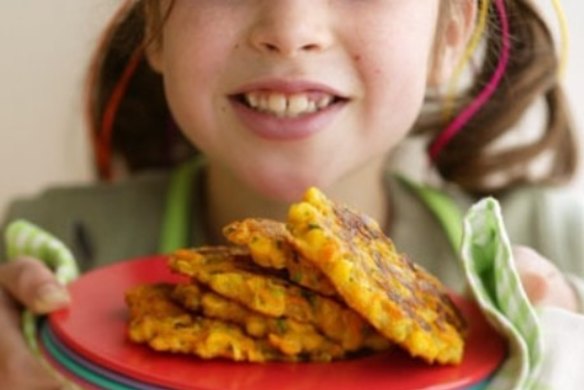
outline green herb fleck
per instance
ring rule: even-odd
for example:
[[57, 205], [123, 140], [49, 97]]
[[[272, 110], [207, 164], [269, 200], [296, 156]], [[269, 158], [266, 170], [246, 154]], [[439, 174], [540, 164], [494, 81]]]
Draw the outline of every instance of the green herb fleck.
[[301, 272], [297, 272], [291, 275], [291, 280], [296, 283], [299, 283], [302, 279], [302, 274]]
[[317, 299], [316, 294], [315, 294], [312, 292], [305, 289], [302, 289], [301, 292], [302, 296], [308, 301], [312, 308], [316, 308]]
[[276, 324], [278, 331], [280, 334], [285, 333], [287, 329], [287, 325], [285, 319], [280, 318], [276, 320]]

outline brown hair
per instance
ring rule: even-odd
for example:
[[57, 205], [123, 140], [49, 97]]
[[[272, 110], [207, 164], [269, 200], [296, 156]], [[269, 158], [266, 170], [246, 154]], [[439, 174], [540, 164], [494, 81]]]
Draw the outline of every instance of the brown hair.
[[[488, 103], [467, 123], [462, 131], [447, 145], [434, 162], [441, 176], [448, 181], [456, 183], [468, 192], [476, 194], [497, 193], [514, 186], [531, 183], [560, 183], [571, 179], [577, 168], [577, 149], [566, 101], [558, 80], [558, 61], [553, 38], [541, 15], [535, 10], [530, 0], [506, 0], [511, 36], [511, 57], [504, 79]], [[497, 64], [501, 45], [501, 37], [498, 17], [492, 6], [487, 27], [484, 58], [471, 87], [457, 99], [455, 111], [460, 112], [487, 84]], [[546, 120], [538, 138], [527, 144], [515, 144], [494, 149], [494, 144], [507, 134], [518, 130], [517, 125], [527, 111], [539, 99], [543, 99], [546, 107]], [[435, 114], [420, 118], [415, 131], [433, 137], [448, 125], [443, 116]], [[544, 156], [550, 159], [549, 167], [545, 173], [537, 175], [533, 173], [533, 163]]]
[[[100, 179], [109, 179], [111, 174], [111, 156], [108, 149], [116, 156], [120, 156], [130, 172], [136, 172], [152, 168], [169, 168], [193, 154], [194, 150], [178, 130], [173, 121], [166, 102], [161, 76], [151, 69], [144, 56], [145, 45], [154, 44], [155, 29], [147, 30], [146, 15], [161, 18], [152, 22], [161, 26], [164, 17], [157, 13], [150, 12], [153, 7], [158, 7], [159, 1], [147, 0], [137, 2], [127, 0], [114, 16], [104, 34], [92, 60], [88, 76], [86, 116], [94, 149], [97, 174]], [[115, 102], [115, 92], [123, 88], [123, 97], [119, 102]], [[108, 113], [113, 110], [116, 118], [111, 123], [107, 123]], [[119, 82], [127, 75], [128, 77], [125, 84]]]
[[[577, 151], [566, 102], [557, 78], [558, 61], [552, 36], [544, 21], [529, 0], [506, 0], [512, 38], [511, 59], [503, 81], [493, 96], [451, 141], [437, 157], [435, 164], [441, 176], [446, 180], [457, 184], [469, 193], [476, 194], [497, 193], [520, 184], [562, 182], [571, 178], [576, 170]], [[169, 167], [187, 158], [196, 152], [175, 127], [165, 99], [160, 76], [152, 71], [142, 56], [120, 102], [113, 126], [111, 144], [114, 152], [122, 157], [132, 172], [154, 167]], [[159, 3], [155, 0], [144, 0], [137, 2], [128, 2], [118, 13], [105, 33], [92, 63], [88, 92], [88, 119], [93, 139], [99, 144], [105, 112], [114, 90], [132, 57], [148, 39], [146, 35], [147, 15], [153, 13], [148, 8]], [[471, 86], [455, 100], [456, 111], [462, 110], [487, 84], [497, 63], [501, 41], [498, 18], [492, 7], [486, 35], [484, 57]], [[542, 133], [532, 143], [496, 149], [492, 146], [505, 135], [516, 130], [518, 123], [532, 104], [542, 98], [545, 103], [547, 119], [544, 124]], [[448, 125], [443, 116], [435, 113], [420, 116], [413, 134], [422, 134], [430, 140]], [[543, 156], [550, 159], [549, 170], [534, 177], [531, 166]], [[106, 176], [102, 169], [99, 173], [102, 178]], [[157, 23], [164, 23], [161, 16]]]

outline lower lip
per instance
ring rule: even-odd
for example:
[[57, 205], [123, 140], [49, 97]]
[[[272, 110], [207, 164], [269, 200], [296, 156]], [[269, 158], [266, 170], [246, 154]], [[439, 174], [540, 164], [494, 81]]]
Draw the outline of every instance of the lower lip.
[[335, 103], [322, 110], [309, 114], [293, 118], [287, 117], [277, 117], [270, 114], [257, 111], [234, 99], [230, 99], [236, 113], [246, 127], [248, 129], [259, 137], [270, 140], [299, 140], [308, 137], [325, 129], [338, 115], [346, 103], [342, 102]]

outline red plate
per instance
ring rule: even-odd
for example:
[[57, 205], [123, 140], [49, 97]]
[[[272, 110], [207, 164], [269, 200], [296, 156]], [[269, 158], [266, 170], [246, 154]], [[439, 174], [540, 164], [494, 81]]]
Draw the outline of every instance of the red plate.
[[146, 347], [131, 343], [126, 337], [127, 310], [124, 301], [124, 292], [129, 288], [138, 284], [158, 282], [175, 282], [184, 279], [170, 273], [162, 256], [156, 256], [119, 263], [98, 269], [86, 274], [71, 284], [72, 305], [67, 309], [54, 313], [50, 316], [51, 325], [58, 337], [76, 352], [99, 365], [143, 382], [174, 388], [203, 390], [258, 389], [304, 390], [313, 389], [353, 390], [360, 389], [432, 389], [439, 390], [464, 388], [479, 383], [490, 375], [500, 364], [504, 358], [506, 349], [503, 339], [489, 326], [475, 304], [460, 297], [453, 298], [469, 322], [470, 330], [463, 362], [457, 366], [430, 366], [398, 350], [357, 359], [332, 363], [280, 363], [260, 364], [238, 363], [222, 360], [203, 361], [193, 357], [153, 352]]

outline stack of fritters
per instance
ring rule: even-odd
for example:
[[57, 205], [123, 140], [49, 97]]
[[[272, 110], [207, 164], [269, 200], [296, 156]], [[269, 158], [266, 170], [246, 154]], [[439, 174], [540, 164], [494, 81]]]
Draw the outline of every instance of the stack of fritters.
[[439, 281], [398, 253], [392, 243], [372, 220], [345, 207], [335, 205], [316, 189], [309, 189], [303, 202], [291, 206], [287, 225], [270, 220], [250, 219], [233, 223], [224, 229], [224, 234], [233, 246], [206, 247], [177, 251], [170, 256], [169, 265], [173, 271], [189, 277], [188, 282], [176, 286], [166, 285], [142, 286], [128, 292], [127, 301], [131, 309], [130, 337], [133, 341], [147, 344], [157, 350], [192, 354], [205, 358], [220, 357], [246, 361], [329, 361], [343, 358], [362, 351], [384, 351], [394, 343], [429, 362], [458, 363], [462, 359], [464, 322]]

